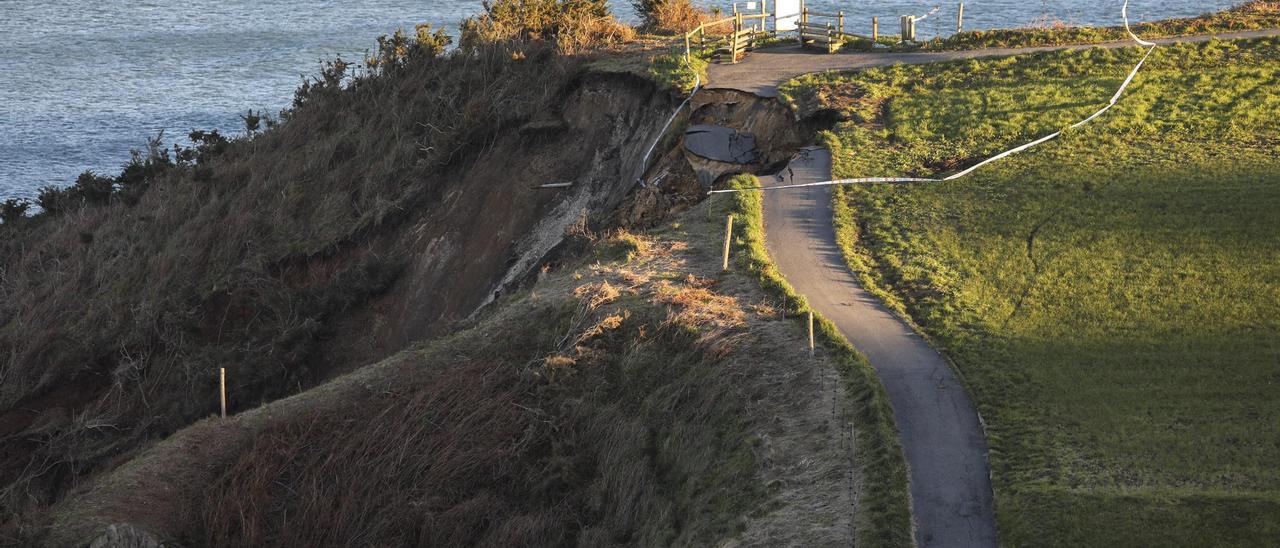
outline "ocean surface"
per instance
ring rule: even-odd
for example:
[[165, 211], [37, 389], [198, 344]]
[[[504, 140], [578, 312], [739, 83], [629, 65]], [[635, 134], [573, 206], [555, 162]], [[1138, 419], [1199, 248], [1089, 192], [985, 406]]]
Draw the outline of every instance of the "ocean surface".
[[[218, 129], [229, 135], [244, 131], [240, 116], [250, 109], [275, 113], [290, 104], [293, 91], [305, 75], [315, 74], [319, 61], [340, 54], [348, 60], [360, 60], [378, 35], [426, 21], [455, 33], [460, 20], [480, 10], [479, 0], [191, 0], [176, 3], [151, 0], [0, 0], [0, 200], [11, 197], [33, 198], [42, 185], [68, 185], [85, 169], [115, 176], [132, 149], [144, 149], [147, 139], [164, 132], [164, 142], [182, 141], [192, 129]], [[1119, 24], [1121, 0], [971, 0], [966, 3], [966, 28], [997, 28], [1060, 21], [1070, 24]], [[957, 2], [882, 0], [808, 0], [814, 10], [844, 10], [854, 31], [868, 32], [872, 15], [894, 22], [901, 15], [922, 15], [939, 5], [940, 12], [919, 24], [923, 38], [953, 32]], [[1194, 15], [1235, 5], [1235, 0], [1134, 0], [1130, 14], [1136, 21]], [[614, 4], [621, 18], [634, 20], [629, 1]], [[730, 11], [728, 2], [695, 1]]]

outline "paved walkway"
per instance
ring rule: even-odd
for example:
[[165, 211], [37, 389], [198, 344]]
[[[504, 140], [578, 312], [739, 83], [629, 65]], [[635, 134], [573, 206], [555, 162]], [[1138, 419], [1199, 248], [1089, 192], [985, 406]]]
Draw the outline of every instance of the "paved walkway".
[[[920, 547], [992, 547], [998, 545], [985, 437], [976, 410], [947, 362], [907, 325], [858, 284], [835, 241], [829, 186], [764, 193], [767, 247], [783, 275], [865, 355], [876, 370], [888, 394], [910, 470], [910, 487], [917, 542]], [[904, 63], [913, 64], [1067, 49], [1082, 49], [1095, 46], [979, 50], [931, 53], [901, 53], [817, 54], [794, 47], [757, 51], [737, 65], [711, 65], [708, 89], [735, 89], [763, 96], [777, 96], [779, 84], [802, 74], [832, 70], [847, 70]], [[831, 180], [831, 156], [826, 149], [812, 148], [782, 172], [795, 174], [784, 181], [764, 180], [765, 186]], [[1280, 36], [1280, 29], [1219, 35], [1225, 39]], [[1212, 36], [1163, 39], [1159, 43], [1208, 41]], [[1116, 42], [1101, 47], [1126, 47], [1133, 42]]]
[[[792, 46], [766, 49], [753, 52], [743, 61], [737, 64], [712, 64], [708, 69], [709, 82], [705, 89], [735, 89], [766, 97], [778, 97], [778, 86], [790, 79], [805, 74], [835, 70], [851, 70], [899, 64], [921, 64], [944, 61], [1005, 56], [1050, 51], [1088, 49], [1094, 47], [1117, 48], [1135, 46], [1132, 41], [1087, 45], [1035, 47], [1027, 48], [1000, 48], [947, 52], [909, 53], [844, 53], [832, 55]], [[1263, 30], [1200, 36], [1150, 40], [1159, 44], [1204, 42], [1214, 38], [1238, 39], [1280, 36], [1280, 29]]]
[[[782, 274], [869, 359], [887, 390], [909, 467], [917, 543], [922, 547], [949, 546], [996, 546], [996, 529], [986, 455], [986, 441], [975, 410], [949, 365], [922, 338], [857, 283], [837, 245], [833, 226], [830, 186], [765, 192], [766, 246]], [[817, 182], [831, 179], [831, 156], [825, 148], [813, 148], [789, 166], [795, 183]], [[772, 179], [763, 181], [767, 186], [785, 183]]]

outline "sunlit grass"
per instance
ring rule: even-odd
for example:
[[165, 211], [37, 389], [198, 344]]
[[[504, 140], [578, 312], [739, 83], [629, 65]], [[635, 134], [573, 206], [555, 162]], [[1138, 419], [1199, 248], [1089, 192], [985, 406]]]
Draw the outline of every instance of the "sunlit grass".
[[[1161, 47], [1120, 104], [1102, 118], [1060, 139], [951, 183], [905, 187], [874, 186], [844, 187], [837, 194], [837, 225], [852, 266], [956, 359], [988, 424], [1002, 541], [1011, 545], [1253, 545], [1280, 535], [1280, 263], [1280, 40]], [[784, 91], [795, 103], [811, 102], [821, 87], [835, 85], [860, 98], [852, 118], [831, 135], [838, 177], [949, 174], [991, 154], [1062, 128], [1103, 106], [1143, 52], [1130, 49], [1053, 54], [936, 66], [894, 67], [853, 74], [812, 77], [791, 83]]]
[[[1026, 47], [1068, 44], [1083, 44], [1130, 39], [1123, 26], [1107, 27], [1070, 26], [1058, 21], [1042, 27], [967, 31], [945, 38], [939, 38], [923, 44], [926, 49], [940, 50], [969, 49], [992, 47]], [[1196, 17], [1161, 20], [1133, 24], [1133, 31], [1146, 38], [1197, 35], [1254, 30], [1280, 27], [1280, 2], [1265, 0], [1249, 0], [1233, 8]]]

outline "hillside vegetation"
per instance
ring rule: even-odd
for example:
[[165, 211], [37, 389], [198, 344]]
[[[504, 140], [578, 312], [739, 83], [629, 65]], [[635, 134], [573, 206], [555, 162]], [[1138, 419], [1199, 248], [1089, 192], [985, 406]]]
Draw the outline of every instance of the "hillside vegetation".
[[[535, 273], [571, 224], [606, 225], [625, 212], [641, 155], [674, 107], [671, 92], [644, 78], [589, 70], [592, 55], [565, 55], [554, 41], [531, 38], [499, 43], [470, 43], [465, 51], [444, 52], [448, 37], [424, 26], [411, 36], [399, 33], [383, 38], [363, 70], [337, 59], [300, 88], [290, 109], [241, 140], [198, 131], [195, 149], [148, 150], [116, 177], [87, 174], [74, 186], [42, 193], [43, 214], [0, 223], [0, 528], [21, 527], [27, 513], [39, 514], [83, 481], [110, 469], [145, 445], [216, 411], [218, 368], [229, 369], [231, 412], [250, 409], [394, 354], [423, 338], [451, 332], [451, 325]], [[536, 191], [535, 184], [574, 182], [568, 191]], [[660, 219], [664, 201], [646, 213]]]
[[[1280, 381], [1280, 230], [1275, 213], [1280, 207], [1280, 41], [1270, 39], [1159, 48], [1120, 105], [1094, 123], [958, 181], [943, 184], [846, 186], [837, 193], [837, 227], [851, 265], [874, 288], [918, 323], [959, 365], [987, 423], [1001, 537], [1008, 545], [1257, 545], [1260, 540], [1280, 538]], [[1075, 122], [1105, 104], [1144, 51], [1135, 48], [1111, 51], [1100, 49], [928, 66], [906, 66], [798, 79], [784, 90], [796, 103], [841, 113], [848, 119], [827, 137], [836, 154], [837, 177], [946, 174]]]
[[57, 507], [41, 541], [56, 545], [81, 545], [108, 524], [127, 521], [162, 539], [192, 546], [457, 546], [701, 546], [740, 542], [750, 545], [844, 545], [855, 531], [877, 526], [860, 520], [864, 463], [849, 424], [860, 424], [837, 371], [847, 366], [839, 354], [806, 355], [804, 333], [746, 273], [719, 271], [719, 221], [701, 207], [648, 234], [574, 235], [581, 257], [549, 272], [535, 286], [500, 301], [453, 334], [429, 341], [312, 390], [224, 420], [210, 419], [184, 429], [76, 493]]
[[[723, 207], [703, 204], [697, 178], [679, 150], [678, 130], [665, 136], [655, 158], [662, 185], [634, 188], [642, 157], [693, 76], [669, 54], [610, 50], [629, 34], [596, 2], [496, 1], [464, 26], [459, 50], [445, 51], [452, 38], [428, 26], [384, 36], [361, 68], [337, 59], [299, 89], [293, 106], [276, 119], [249, 112], [245, 139], [193, 131], [194, 147], [143, 151], [118, 177], [85, 174], [73, 186], [41, 192], [42, 213], [30, 218], [13, 202], [0, 211], [0, 546], [86, 546], [108, 534], [186, 546], [562, 546], [903, 545], [908, 529], [902, 461], [877, 383], [850, 347], [833, 344], [809, 357], [793, 296], [762, 291], [755, 269], [719, 271]], [[230, 418], [216, 418], [218, 369], [227, 368]]]

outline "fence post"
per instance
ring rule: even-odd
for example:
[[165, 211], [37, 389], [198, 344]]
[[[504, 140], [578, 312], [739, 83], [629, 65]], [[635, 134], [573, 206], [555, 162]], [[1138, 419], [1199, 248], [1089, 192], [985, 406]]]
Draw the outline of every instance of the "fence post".
[[724, 271], [728, 271], [728, 249], [733, 241], [733, 213], [728, 216], [728, 223], [724, 229]]
[[731, 62], [732, 63], [736, 64], [738, 60], [737, 55], [739, 37], [736, 23], [735, 21], [734, 29], [731, 34], [731, 38], [729, 41], [729, 50]]
[[227, 416], [227, 407], [226, 384], [226, 368], [220, 368], [220, 400], [221, 418], [225, 419]]
[[871, 34], [873, 45], [878, 41], [878, 17], [873, 17], [872, 22], [872, 32]]
[[844, 33], [844, 14], [842, 10], [837, 13], [838, 25], [838, 31], [842, 36]]
[[957, 17], [957, 28], [956, 32], [960, 34], [963, 30], [963, 24], [965, 4], [962, 1], [959, 5]]
[[685, 44], [686, 50], [685, 55], [686, 63], [691, 63], [690, 55], [691, 45], [691, 41], [690, 34], [685, 34]]
[[909, 15], [901, 17], [901, 40], [904, 42], [914, 42], [916, 37], [915, 28], [915, 16]]
[[812, 310], [810, 310], [807, 317], [808, 321], [809, 347], [809, 353], [811, 358], [815, 356], [815, 350], [816, 346], [815, 342], [814, 323], [814, 316]]

